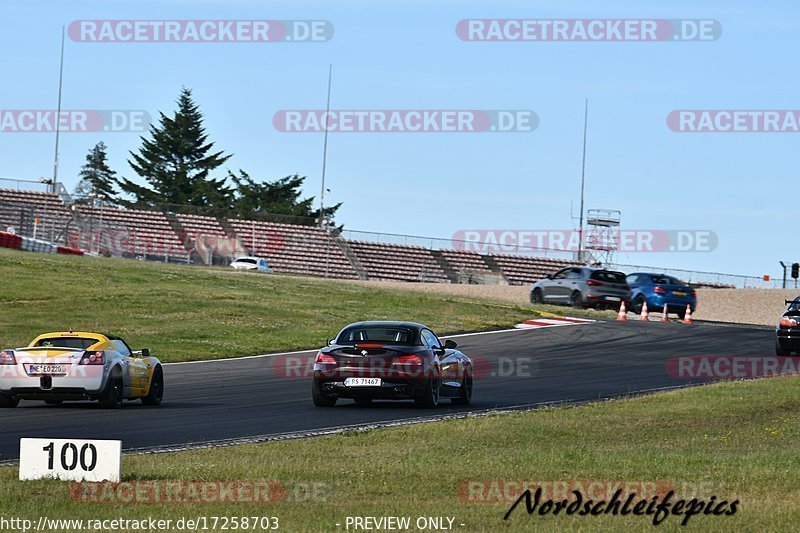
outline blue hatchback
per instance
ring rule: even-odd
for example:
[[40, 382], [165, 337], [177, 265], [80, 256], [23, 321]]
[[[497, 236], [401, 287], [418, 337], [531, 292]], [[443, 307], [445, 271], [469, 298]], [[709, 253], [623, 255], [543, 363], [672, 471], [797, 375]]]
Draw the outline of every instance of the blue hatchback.
[[675, 313], [683, 319], [688, 304], [694, 313], [696, 307], [696, 291], [683, 281], [668, 275], [651, 273], [633, 273], [628, 275], [626, 279], [631, 289], [632, 310], [639, 315], [645, 300], [649, 311], [663, 312], [664, 305], [668, 305], [668, 312]]

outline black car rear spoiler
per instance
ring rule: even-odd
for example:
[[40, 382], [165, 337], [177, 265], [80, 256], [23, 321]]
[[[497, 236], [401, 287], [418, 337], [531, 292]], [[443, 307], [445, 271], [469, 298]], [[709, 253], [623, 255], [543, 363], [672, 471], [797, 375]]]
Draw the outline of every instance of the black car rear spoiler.
[[794, 303], [800, 303], [800, 298], [797, 298], [793, 300], [785, 300], [785, 303], [786, 305]]

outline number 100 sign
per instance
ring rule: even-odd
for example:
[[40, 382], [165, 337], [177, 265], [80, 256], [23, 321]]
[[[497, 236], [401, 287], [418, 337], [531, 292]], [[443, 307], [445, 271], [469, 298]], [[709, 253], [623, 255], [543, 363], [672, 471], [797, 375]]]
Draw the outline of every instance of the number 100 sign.
[[44, 439], [34, 438], [21, 438], [20, 443], [19, 480], [50, 479], [97, 482], [104, 481], [120, 482], [121, 470], [121, 441], [113, 440]]

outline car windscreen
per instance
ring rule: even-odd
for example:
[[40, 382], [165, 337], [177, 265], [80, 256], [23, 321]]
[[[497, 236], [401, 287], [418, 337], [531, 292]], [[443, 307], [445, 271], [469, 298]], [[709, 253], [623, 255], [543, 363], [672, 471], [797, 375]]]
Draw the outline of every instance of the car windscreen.
[[97, 339], [77, 337], [61, 337], [57, 338], [45, 338], [38, 341], [33, 345], [37, 347], [52, 347], [67, 348], [80, 349], [84, 350], [97, 343]]
[[659, 275], [652, 275], [652, 279], [655, 284], [668, 285], [673, 285], [688, 286], [685, 282], [671, 276]]
[[601, 270], [596, 270], [591, 273], [590, 278], [594, 280], [610, 283], [616, 283], [625, 284], [626, 282], [625, 274], [621, 272]]
[[341, 332], [336, 342], [338, 344], [354, 344], [358, 342], [381, 342], [395, 344], [412, 345], [415, 340], [415, 331], [409, 328], [378, 326], [364, 326], [348, 328]]
[[240, 258], [242, 259], [238, 259], [234, 262], [239, 263], [256, 264], [257, 262], [256, 260], [247, 258]]

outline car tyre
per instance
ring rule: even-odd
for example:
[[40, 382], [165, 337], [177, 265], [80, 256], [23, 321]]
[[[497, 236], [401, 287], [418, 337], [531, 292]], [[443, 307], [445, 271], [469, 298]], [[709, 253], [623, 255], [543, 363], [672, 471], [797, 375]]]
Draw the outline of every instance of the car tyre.
[[541, 289], [537, 288], [532, 291], [530, 298], [531, 303], [534, 304], [542, 304], [543, 302], [543, 297]]
[[472, 397], [473, 385], [473, 379], [471, 373], [465, 372], [459, 397], [451, 399], [451, 402], [456, 405], [470, 405]]
[[791, 351], [785, 350], [781, 347], [779, 343], [776, 341], [775, 346], [775, 352], [777, 356], [789, 356], [791, 355]]
[[9, 396], [4, 394], [0, 394], [0, 408], [16, 408], [19, 402], [19, 398], [14, 396]]
[[583, 309], [585, 306], [583, 302], [581, 292], [576, 290], [572, 294], [570, 298], [570, 305], [575, 309]]
[[163, 371], [161, 366], [157, 366], [154, 372], [148, 395], [142, 398], [142, 404], [150, 406], [157, 406], [161, 404], [163, 398], [164, 388]]
[[312, 399], [315, 406], [320, 407], [333, 407], [337, 401], [337, 397], [326, 396], [322, 394], [319, 384], [316, 380], [312, 380]]
[[415, 398], [414, 400], [417, 405], [424, 408], [434, 408], [438, 406], [440, 394], [440, 381], [437, 375], [429, 379], [426, 384], [423, 395]]
[[123, 396], [123, 384], [121, 376], [114, 375], [109, 380], [109, 382], [103, 394], [99, 399], [99, 402], [102, 408], [107, 409], [117, 409], [121, 407]]

